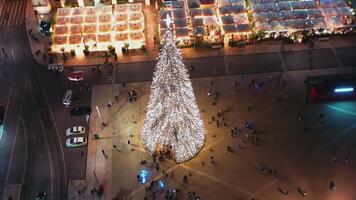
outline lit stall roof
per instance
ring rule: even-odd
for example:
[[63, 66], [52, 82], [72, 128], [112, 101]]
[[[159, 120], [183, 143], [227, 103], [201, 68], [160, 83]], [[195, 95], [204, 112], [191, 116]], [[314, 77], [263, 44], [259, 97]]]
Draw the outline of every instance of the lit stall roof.
[[97, 9], [98, 8], [94, 6], [90, 6], [85, 8], [85, 13], [87, 16], [90, 15], [96, 15]]
[[194, 27], [193, 30], [194, 35], [199, 36], [206, 35], [206, 32], [204, 27]]
[[70, 23], [73, 24], [82, 24], [84, 20], [83, 21], [83, 16], [74, 16], [70, 18]]
[[246, 13], [242, 14], [237, 14], [233, 15], [233, 20], [235, 24], [249, 24], [248, 17]]
[[292, 9], [291, 4], [290, 6], [290, 2], [278, 2], [278, 7], [280, 11], [291, 11]]
[[97, 16], [95, 15], [90, 15], [88, 16], [89, 15], [85, 16], [85, 21], [84, 19], [85, 23], [97, 23]]
[[105, 33], [107, 34], [100, 34], [96, 35], [98, 36], [98, 42], [110, 42], [111, 40], [111, 34], [109, 33]]
[[108, 24], [99, 24], [98, 27], [98, 32], [101, 33], [107, 33], [111, 32], [112, 26], [110, 23]]
[[138, 12], [142, 11], [142, 4], [140, 3], [131, 3], [133, 4], [129, 4], [129, 11], [132, 12]]
[[82, 38], [81, 35], [70, 35], [68, 39], [69, 40], [69, 44], [74, 45], [80, 44], [82, 42]]
[[130, 33], [129, 36], [130, 40], [135, 40], [133, 41], [137, 40], [141, 40], [144, 39], [144, 35], [143, 32], [133, 32], [135, 33]]
[[144, 29], [143, 28], [143, 23], [139, 22], [132, 22], [130, 23], [129, 24], [129, 30], [132, 31], [136, 31]]
[[164, 7], [166, 7], [176, 9], [183, 9], [184, 7], [184, 2], [182, 1], [164, 1]]
[[202, 26], [204, 25], [203, 20], [202, 18], [192, 18], [191, 22], [193, 27]]
[[87, 24], [85, 25], [84, 26], [84, 33], [96, 33], [97, 31], [97, 25], [95, 24]]
[[204, 25], [217, 25], [218, 24], [217, 21], [216, 16], [211, 16], [207, 17], [204, 17], [203, 19]]
[[231, 6], [231, 9], [233, 13], [238, 14], [246, 12], [246, 10], [244, 6], [242, 5], [233, 5], [235, 6]]
[[176, 18], [186, 18], [186, 15], [184, 10], [182, 9], [175, 9], [177, 10], [173, 10], [173, 17]]
[[203, 10], [202, 8], [203, 16], [214, 16], [214, 10], [211, 8], [204, 8]]
[[95, 43], [96, 43], [97, 39], [96, 38], [96, 34], [85, 34], [84, 37], [84, 42], [87, 43], [92, 43], [90, 42]]
[[230, 15], [226, 15], [221, 17], [222, 24], [226, 25], [229, 24], [233, 24], [234, 22], [234, 20], [232, 16]]
[[57, 16], [67, 16], [71, 14], [71, 10], [67, 8], [58, 8], [57, 11]]
[[61, 26], [55, 25], [53, 30], [54, 34], [59, 35], [64, 35], [68, 34], [69, 30], [68, 31], [68, 26]]
[[126, 13], [119, 13], [121, 14], [116, 14], [115, 19], [115, 21], [120, 23], [121, 22], [125, 22], [125, 24], [128, 19], [128, 14]]
[[139, 21], [143, 20], [144, 16], [143, 17], [143, 13], [137, 12], [139, 13], [130, 13], [129, 17], [129, 21]]
[[214, 4], [214, 0], [200, 0], [200, 3], [203, 4], [207, 5], [210, 4]]
[[73, 25], [71, 26], [70, 27], [70, 34], [81, 34], [82, 30], [82, 26], [80, 25]]
[[123, 32], [128, 31], [128, 24], [126, 23], [124, 24], [118, 24], [114, 26], [115, 33], [116, 32]]
[[70, 23], [70, 17], [57, 17], [57, 19], [56, 24], [61, 25], [66, 25]]
[[237, 31], [237, 27], [236, 26], [232, 24], [227, 24], [229, 25], [223, 25], [222, 28], [225, 34], [226, 33], [236, 33]]
[[238, 24], [237, 27], [238, 32], [250, 32], [251, 30], [251, 28], [249, 24]]
[[286, 29], [285, 30], [285, 25], [283, 21], [274, 21], [270, 22], [271, 29], [275, 30], [276, 31], [285, 31]]
[[221, 15], [225, 15], [233, 13], [232, 12], [232, 7], [230, 6], [222, 6], [224, 7], [219, 7], [218, 10]]
[[174, 19], [174, 26], [177, 28], [187, 27], [187, 20], [184, 18], [180, 19]]
[[188, 0], [187, 2], [188, 8], [199, 8], [201, 4], [199, 0]]
[[54, 36], [53, 40], [53, 44], [60, 45], [68, 43], [67, 42], [67, 36]]
[[202, 9], [198, 9], [194, 8], [195, 9], [190, 9], [188, 10], [189, 16], [193, 17], [198, 16], [202, 16], [203, 14]]
[[158, 12], [159, 16], [158, 15], [159, 19], [166, 19], [168, 14], [169, 16], [172, 20], [173, 16], [172, 11], [170, 10], [159, 10], [159, 14]]
[[128, 40], [128, 34], [126, 33], [117, 33], [119, 34], [115, 34], [115, 40], [117, 41], [124, 42]]
[[99, 15], [99, 19], [98, 17], [100, 23], [111, 23], [112, 19], [112, 15], [110, 14], [103, 14]]
[[177, 38], [181, 37], [185, 37], [189, 36], [189, 32], [188, 28], [178, 28], [176, 30], [175, 28], [175, 33], [176, 37], [179, 37]]
[[118, 4], [114, 5], [114, 12], [117, 13], [127, 13], [128, 11], [128, 5], [126, 4]]
[[70, 9], [72, 9], [72, 11], [71, 15], [74, 16], [79, 15], [83, 15], [84, 13], [84, 7], [75, 7]]
[[110, 5], [105, 6], [101, 5], [102, 6], [96, 7], [98, 8], [98, 12], [102, 14], [112, 14], [112, 6]]

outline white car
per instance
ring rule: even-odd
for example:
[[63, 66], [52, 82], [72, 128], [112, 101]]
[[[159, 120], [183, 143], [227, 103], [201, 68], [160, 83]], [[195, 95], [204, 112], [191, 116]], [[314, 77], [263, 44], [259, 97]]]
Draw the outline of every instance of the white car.
[[87, 141], [85, 137], [73, 137], [66, 140], [66, 146], [70, 148], [81, 147], [86, 145], [87, 143]]
[[86, 133], [85, 132], [85, 127], [81, 126], [73, 126], [75, 127], [68, 128], [66, 131], [66, 136], [77, 135]]

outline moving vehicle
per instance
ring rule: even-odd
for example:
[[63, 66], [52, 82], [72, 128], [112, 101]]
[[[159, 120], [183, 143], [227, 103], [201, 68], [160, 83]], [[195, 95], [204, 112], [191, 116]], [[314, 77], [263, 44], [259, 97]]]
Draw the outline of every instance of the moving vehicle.
[[351, 73], [349, 74], [336, 74], [332, 75], [314, 76], [307, 77], [305, 81], [306, 91], [306, 102], [329, 101], [341, 100], [356, 99], [356, 73]]
[[87, 143], [87, 141], [85, 137], [71, 137], [73, 138], [68, 138], [66, 141], [66, 146], [69, 148], [81, 147], [86, 145]]
[[68, 78], [70, 81], [80, 81], [84, 80], [84, 75], [83, 71], [77, 71], [69, 73]]
[[76, 107], [72, 109], [71, 110], [70, 112], [71, 116], [75, 116], [90, 115], [91, 113], [91, 109], [92, 108], [83, 106], [81, 107]]
[[2, 125], [4, 120], [4, 114], [5, 110], [4, 112], [4, 107], [1, 103], [0, 106], [0, 125]]
[[85, 132], [85, 127], [81, 126], [73, 126], [75, 127], [68, 128], [66, 131], [66, 136], [78, 135], [86, 133]]
[[63, 98], [63, 104], [67, 106], [69, 106], [71, 104], [72, 100], [72, 90], [67, 90]]

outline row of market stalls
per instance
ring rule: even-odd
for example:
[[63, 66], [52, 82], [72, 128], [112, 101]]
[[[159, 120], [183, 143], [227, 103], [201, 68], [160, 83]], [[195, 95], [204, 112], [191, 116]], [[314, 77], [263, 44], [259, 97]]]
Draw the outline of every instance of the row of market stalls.
[[352, 10], [348, 6], [344, 0], [322, 0], [318, 1], [310, 0], [301, 1], [293, 0], [249, 0], [253, 16], [255, 23], [256, 29], [271, 33], [280, 32], [295, 32], [295, 31], [313, 28], [314, 29], [327, 29], [331, 31], [337, 28], [344, 27], [351, 23]]
[[170, 27], [174, 32], [181, 46], [187, 46], [195, 43], [222, 44], [225, 38], [230, 39], [239, 35], [245, 35], [250, 32], [250, 28], [245, 5], [243, 0], [218, 0], [215, 2], [212, 0], [188, 0], [184, 1], [164, 1], [164, 7], [160, 9], [159, 14], [160, 25], [159, 27], [161, 35], [168, 28], [165, 22], [165, 20], [168, 16], [174, 20]]
[[133, 3], [131, 4], [124, 4], [101, 6], [77, 7], [71, 8], [67, 7], [58, 9], [55, 24], [53, 28], [52, 49], [53, 52], [57, 52], [74, 50], [78, 53], [82, 51], [85, 47], [87, 45], [90, 51], [108, 51], [108, 46], [112, 46], [118, 49], [128, 45], [131, 49], [140, 48], [145, 44], [144, 27], [144, 17], [141, 3]]

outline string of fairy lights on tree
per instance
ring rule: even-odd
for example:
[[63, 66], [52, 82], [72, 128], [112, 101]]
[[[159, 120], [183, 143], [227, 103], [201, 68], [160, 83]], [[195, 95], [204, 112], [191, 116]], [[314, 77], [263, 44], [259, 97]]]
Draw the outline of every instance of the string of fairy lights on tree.
[[[162, 39], [162, 47], [158, 57], [158, 61], [155, 68], [146, 116], [142, 133], [142, 141], [146, 150], [153, 154], [168, 147], [173, 154], [177, 163], [189, 160], [200, 151], [204, 144], [206, 134], [190, 80], [187, 69], [183, 63], [181, 54], [175, 43], [176, 41], [171, 30], [167, 28]], [[166, 21], [168, 28], [172, 21], [168, 15]]]

